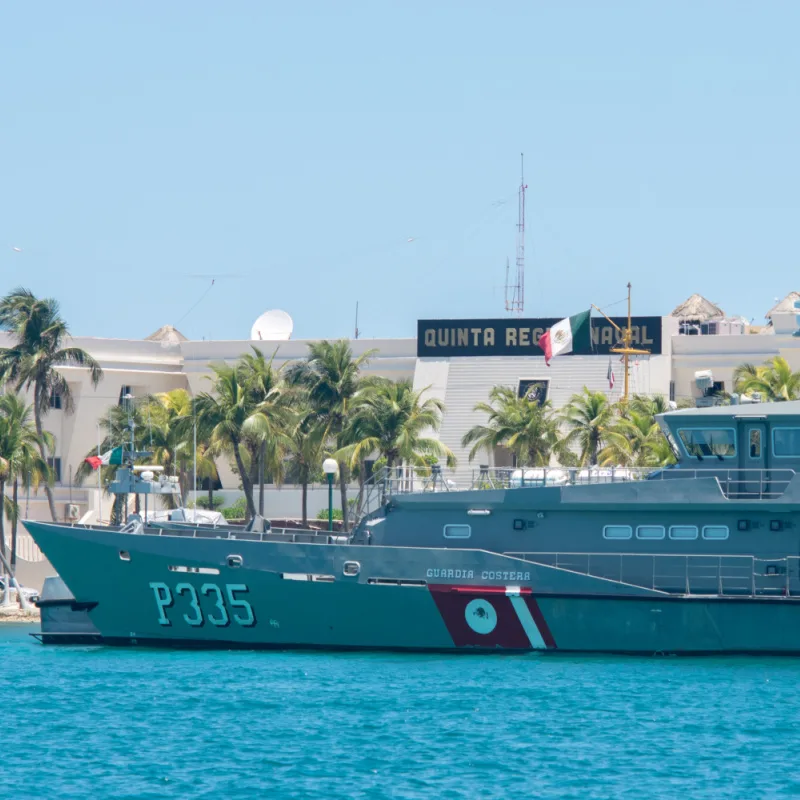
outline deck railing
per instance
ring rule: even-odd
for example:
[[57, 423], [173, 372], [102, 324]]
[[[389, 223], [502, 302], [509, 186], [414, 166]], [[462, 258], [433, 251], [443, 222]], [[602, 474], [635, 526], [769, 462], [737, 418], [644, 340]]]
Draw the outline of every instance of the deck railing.
[[765, 559], [742, 555], [724, 556], [616, 553], [534, 553], [506, 552], [507, 556], [572, 572], [672, 594], [684, 595], [739, 596], [800, 596], [800, 557], [793, 556]]
[[794, 469], [743, 469], [712, 466], [702, 468], [618, 467], [563, 468], [559, 467], [511, 468], [492, 468], [483, 466], [473, 470], [470, 477], [457, 479], [446, 475], [439, 466], [427, 468], [407, 467], [385, 468], [374, 474], [362, 487], [356, 501], [356, 522], [381, 507], [392, 495], [419, 492], [452, 492], [456, 491], [576, 486], [647, 481], [712, 479], [717, 481], [723, 494], [730, 499], [774, 499], [782, 495], [795, 475]]
[[350, 541], [350, 536], [340, 533], [307, 529], [271, 528], [266, 532], [247, 531], [243, 528], [218, 527], [210, 525], [195, 525], [188, 523], [163, 528], [158, 526], [144, 526], [140, 521], [134, 524], [129, 523], [121, 528], [120, 532], [148, 535], [173, 536], [197, 539], [220, 539], [242, 541], [331, 544], [343, 544]]

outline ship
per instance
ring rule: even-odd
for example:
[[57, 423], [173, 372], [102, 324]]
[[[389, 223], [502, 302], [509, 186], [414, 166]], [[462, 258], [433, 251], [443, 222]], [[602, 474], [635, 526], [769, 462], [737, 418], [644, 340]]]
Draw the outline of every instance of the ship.
[[[427, 478], [404, 470], [380, 473], [363, 487], [356, 526], [347, 534], [274, 528], [251, 530], [183, 525], [152, 527], [136, 517], [120, 528], [30, 521], [23, 523], [61, 578], [41, 596], [42, 628], [39, 638], [46, 643], [95, 642], [106, 645], [246, 649], [369, 649], [463, 653], [800, 654], [800, 405], [800, 401], [671, 410], [656, 418], [675, 451], [676, 465], [652, 470], [482, 469], [469, 486], [455, 486], [435, 467]], [[127, 469], [117, 486], [130, 492], [133, 470]]]

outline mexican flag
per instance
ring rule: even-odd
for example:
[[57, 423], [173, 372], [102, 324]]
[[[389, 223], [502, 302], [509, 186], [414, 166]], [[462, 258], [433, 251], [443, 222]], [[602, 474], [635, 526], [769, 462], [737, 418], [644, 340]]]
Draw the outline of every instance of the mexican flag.
[[93, 469], [96, 470], [105, 465], [121, 465], [123, 449], [121, 446], [108, 451], [100, 456], [93, 456], [85, 458], [85, 462], [90, 464]]
[[551, 359], [555, 356], [573, 352], [575, 350], [589, 353], [591, 346], [591, 337], [590, 310], [561, 320], [545, 332], [540, 338], [538, 344], [544, 352], [545, 361], [548, 367]]

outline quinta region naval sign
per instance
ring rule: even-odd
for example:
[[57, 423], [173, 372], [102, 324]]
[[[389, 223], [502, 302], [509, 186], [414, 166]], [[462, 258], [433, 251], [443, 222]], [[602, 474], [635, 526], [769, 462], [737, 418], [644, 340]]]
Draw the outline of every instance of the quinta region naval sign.
[[[543, 352], [538, 346], [539, 337], [563, 317], [552, 318], [477, 320], [418, 320], [417, 357], [543, 356]], [[661, 354], [662, 342], [661, 317], [631, 317], [633, 346], [648, 350], [654, 355]], [[608, 320], [595, 316], [591, 321], [591, 344], [588, 348], [578, 349], [567, 355], [605, 355], [618, 343], [619, 333]], [[627, 317], [612, 317], [613, 321], [623, 329], [627, 324]]]

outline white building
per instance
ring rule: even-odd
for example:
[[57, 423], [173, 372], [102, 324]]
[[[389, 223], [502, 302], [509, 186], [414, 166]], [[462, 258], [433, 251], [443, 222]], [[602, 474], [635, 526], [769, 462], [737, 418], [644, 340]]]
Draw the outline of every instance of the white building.
[[[361, 339], [350, 342], [355, 355], [375, 349], [367, 370], [372, 374], [413, 380], [415, 389], [424, 389], [445, 403], [446, 411], [439, 437], [458, 457], [457, 477], [466, 477], [480, 462], [493, 464], [494, 454], [470, 463], [460, 438], [482, 418], [474, 409], [495, 385], [510, 385], [522, 393], [533, 392], [559, 408], [585, 386], [618, 400], [624, 383], [620, 358], [607, 352], [617, 339], [612, 326], [600, 317], [593, 318], [593, 347], [585, 352], [555, 358], [548, 368], [537, 345], [538, 336], [557, 319], [439, 320], [419, 322], [417, 339]], [[74, 413], [67, 413], [56, 397], [44, 424], [55, 436], [56, 495], [59, 512], [81, 515], [97, 506], [99, 493], [93, 486], [78, 487], [70, 480], [85, 457], [98, 446], [98, 419], [127, 393], [140, 397], [181, 387], [195, 394], [209, 389], [212, 363], [233, 361], [256, 345], [278, 365], [305, 357], [308, 342], [304, 340], [275, 340], [189, 341], [168, 325], [143, 341], [78, 337], [72, 343], [88, 351], [103, 367], [104, 378], [95, 389], [86, 370], [63, 367], [74, 398]], [[733, 392], [733, 369], [745, 362], [759, 364], [776, 355], [784, 356], [793, 368], [800, 371], [800, 337], [792, 336], [798, 327], [794, 303], [800, 296], [794, 292], [767, 313], [768, 324], [758, 329], [742, 318], [728, 318], [717, 306], [695, 295], [666, 317], [634, 317], [634, 343], [652, 353], [632, 360], [630, 375], [632, 392], [664, 395], [675, 401], [691, 398], [700, 403], [711, 403], [716, 392]], [[299, 516], [299, 492], [293, 487], [269, 488], [266, 513], [272, 517]], [[47, 518], [47, 505], [42, 495], [24, 499], [26, 516]], [[221, 479], [225, 492], [237, 493], [237, 482], [228, 466], [220, 463]], [[323, 491], [311, 500], [311, 514], [325, 503]], [[614, 374], [614, 388], [609, 387], [609, 368]], [[11, 342], [0, 334], [0, 347]], [[100, 517], [108, 517], [105, 504]]]

